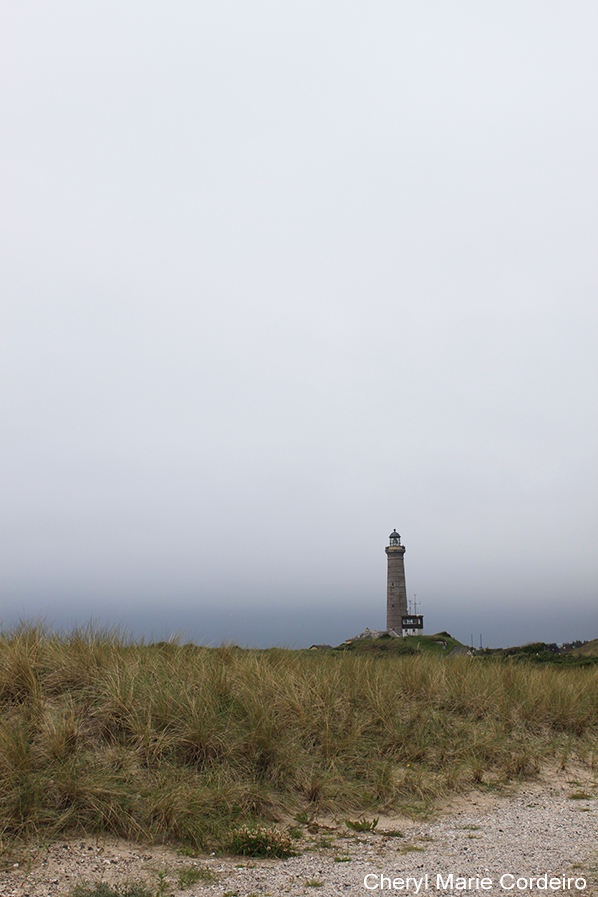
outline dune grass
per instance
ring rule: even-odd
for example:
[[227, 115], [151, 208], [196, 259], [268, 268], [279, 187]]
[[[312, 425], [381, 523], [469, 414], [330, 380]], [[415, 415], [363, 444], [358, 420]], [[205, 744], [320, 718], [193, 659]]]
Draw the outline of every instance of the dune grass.
[[0, 834], [4, 843], [37, 835], [46, 838], [72, 833], [109, 833], [130, 839], [175, 840], [199, 850], [223, 848], [232, 831], [247, 823], [280, 821], [297, 813], [377, 814], [419, 807], [445, 793], [533, 774], [547, 760], [565, 763], [569, 757], [595, 765], [598, 727], [598, 668], [566, 669], [460, 658], [368, 656], [348, 652], [250, 651], [234, 647], [204, 648], [174, 644], [132, 644], [114, 634], [89, 631], [58, 636], [34, 625], [0, 636]]

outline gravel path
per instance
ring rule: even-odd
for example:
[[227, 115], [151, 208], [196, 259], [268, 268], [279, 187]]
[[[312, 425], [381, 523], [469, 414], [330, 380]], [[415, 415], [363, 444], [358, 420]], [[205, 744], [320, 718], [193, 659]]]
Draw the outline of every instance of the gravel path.
[[[111, 840], [56, 843], [36, 855], [28, 868], [24, 858], [10, 872], [0, 874], [0, 897], [64, 897], [79, 880], [118, 883], [142, 879], [156, 892], [161, 879], [169, 885], [168, 893], [182, 897], [275, 895], [359, 895], [389, 893], [433, 897], [474, 892], [479, 895], [568, 894], [598, 897], [598, 787], [595, 778], [582, 781], [568, 772], [522, 786], [509, 795], [495, 799], [478, 793], [455, 801], [438, 820], [426, 824], [393, 819], [381, 820], [375, 833], [355, 835], [341, 825], [308, 835], [300, 856], [281, 861], [215, 857], [189, 858], [169, 849], [128, 844]], [[203, 877], [181, 889], [178, 877], [193, 868]], [[586, 797], [571, 797], [582, 792]]]

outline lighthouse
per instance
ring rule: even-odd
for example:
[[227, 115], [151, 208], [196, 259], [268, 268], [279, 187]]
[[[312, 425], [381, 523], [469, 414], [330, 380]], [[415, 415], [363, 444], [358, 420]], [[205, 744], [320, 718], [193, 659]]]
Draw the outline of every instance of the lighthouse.
[[403, 617], [408, 615], [407, 597], [404, 564], [405, 547], [401, 545], [400, 537], [395, 528], [389, 537], [389, 544], [385, 549], [388, 558], [387, 587], [387, 619], [386, 626], [387, 630], [393, 629], [398, 635], [403, 635]]

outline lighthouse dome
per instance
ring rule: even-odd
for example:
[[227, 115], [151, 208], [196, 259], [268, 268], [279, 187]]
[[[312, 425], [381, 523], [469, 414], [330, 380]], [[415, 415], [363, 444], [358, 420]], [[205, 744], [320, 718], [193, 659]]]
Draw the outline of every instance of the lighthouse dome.
[[400, 534], [397, 533], [396, 529], [394, 529], [392, 533], [391, 533], [389, 537], [389, 541], [391, 545], [400, 545]]

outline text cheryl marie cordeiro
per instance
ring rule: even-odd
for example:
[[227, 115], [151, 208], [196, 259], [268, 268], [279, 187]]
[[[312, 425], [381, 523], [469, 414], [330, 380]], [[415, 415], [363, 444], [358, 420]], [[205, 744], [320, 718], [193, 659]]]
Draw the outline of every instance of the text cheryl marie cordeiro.
[[536, 876], [526, 877], [509, 872], [502, 875], [497, 879], [486, 877], [465, 877], [452, 873], [431, 875], [427, 873], [419, 877], [395, 877], [381, 873], [368, 873], [364, 878], [364, 886], [366, 890], [389, 890], [410, 892], [416, 894], [429, 890], [454, 892], [487, 891], [497, 887], [502, 890], [511, 892], [536, 890], [543, 891], [584, 891], [588, 885], [584, 877], [555, 876], [547, 872]]

